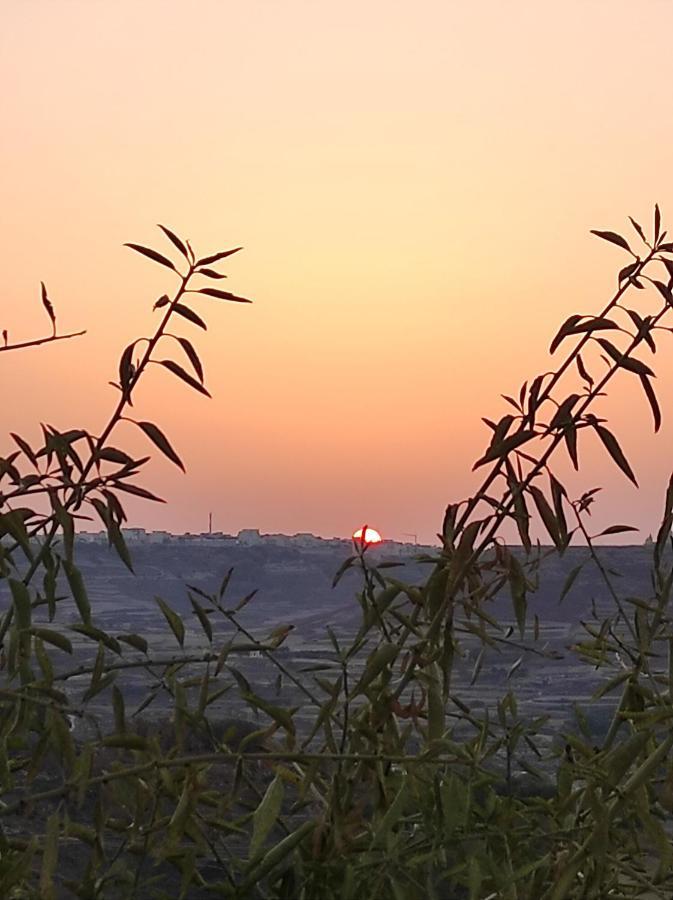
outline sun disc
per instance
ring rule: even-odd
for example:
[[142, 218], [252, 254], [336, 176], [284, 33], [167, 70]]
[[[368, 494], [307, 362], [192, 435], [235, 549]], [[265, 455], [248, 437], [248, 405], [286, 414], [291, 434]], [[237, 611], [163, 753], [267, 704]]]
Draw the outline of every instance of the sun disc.
[[365, 527], [363, 536], [363, 528], [357, 529], [353, 534], [353, 540], [366, 544], [374, 544], [382, 542], [382, 538], [379, 532], [375, 529], [369, 527]]

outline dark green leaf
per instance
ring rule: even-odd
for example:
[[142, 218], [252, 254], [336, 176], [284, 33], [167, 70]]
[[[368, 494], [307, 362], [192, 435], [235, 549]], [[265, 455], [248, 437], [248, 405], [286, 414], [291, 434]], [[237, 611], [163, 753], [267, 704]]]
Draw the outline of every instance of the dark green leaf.
[[22, 581], [9, 578], [9, 584], [13, 599], [15, 616], [15, 620], [19, 629], [26, 629], [30, 628], [31, 622], [31, 603], [28, 589]]
[[42, 640], [53, 645], [66, 652], [72, 655], [73, 649], [72, 644], [66, 636], [59, 632], [47, 628], [32, 627], [31, 632]]
[[86, 625], [91, 625], [91, 608], [84, 581], [80, 572], [70, 561], [64, 560], [63, 565], [70, 589], [76, 604], [82, 621]]
[[190, 601], [193, 609], [209, 642], [212, 642], [213, 633], [211, 624], [206, 612], [202, 606], [190, 594]]
[[184, 643], [185, 631], [183, 622], [179, 615], [169, 607], [165, 601], [159, 597], [154, 597], [168, 623], [176, 639], [181, 647]]
[[122, 634], [118, 636], [118, 640], [128, 644], [141, 652], [146, 653], [148, 649], [148, 643], [144, 638], [136, 634]]

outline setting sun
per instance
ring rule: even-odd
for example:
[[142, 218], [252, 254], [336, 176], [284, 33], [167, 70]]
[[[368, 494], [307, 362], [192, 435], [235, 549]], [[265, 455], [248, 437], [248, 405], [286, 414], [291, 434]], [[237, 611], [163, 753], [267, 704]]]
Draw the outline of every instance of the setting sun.
[[379, 532], [373, 528], [365, 527], [363, 537], [363, 528], [357, 529], [353, 534], [353, 540], [368, 544], [373, 544], [382, 542], [382, 538]]

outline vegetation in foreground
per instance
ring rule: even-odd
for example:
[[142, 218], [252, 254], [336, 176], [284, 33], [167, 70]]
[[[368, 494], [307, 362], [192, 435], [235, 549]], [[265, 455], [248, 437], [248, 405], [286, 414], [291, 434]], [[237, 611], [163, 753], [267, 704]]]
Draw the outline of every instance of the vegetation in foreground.
[[[347, 643], [330, 633], [336, 658], [296, 672], [287, 666], [280, 651], [287, 629], [260, 638], [241, 623], [241, 611], [254, 597], [231, 598], [230, 573], [210, 592], [188, 587], [194, 622], [204, 635], [197, 651], [187, 644], [185, 619], [157, 597], [175, 653], [165, 654], [139, 634], [117, 634], [99, 626], [76, 561], [76, 522], [82, 514], [98, 516], [123, 563], [133, 568], [123, 533], [125, 496], [159, 500], [136, 481], [149, 458], [134, 459], [116, 445], [123, 428], [139, 428], [153, 447], [183, 468], [167, 436], [134, 405], [136, 385], [158, 364], [183, 384], [207, 396], [198, 350], [176, 327], [207, 329], [190, 302], [194, 295], [226, 302], [249, 302], [217, 286], [230, 250], [198, 258], [189, 244], [164, 227], [173, 256], [135, 244], [129, 247], [176, 274], [176, 292], [153, 303], [161, 320], [152, 335], [134, 340], [121, 355], [113, 411], [97, 435], [45, 426], [40, 447], [15, 434], [0, 464], [0, 575], [6, 588], [0, 627], [5, 669], [0, 694], [0, 895], [12, 898], [114, 897], [348, 898], [452, 898], [524, 900], [670, 897], [673, 886], [671, 842], [673, 639], [669, 609], [673, 572], [665, 558], [673, 523], [673, 480], [666, 490], [661, 528], [652, 546], [651, 590], [646, 596], [621, 596], [618, 580], [595, 551], [589, 516], [599, 488], [589, 487], [575, 499], [558, 476], [557, 459], [565, 454], [579, 470], [579, 451], [590, 431], [629, 480], [637, 479], [599, 407], [614, 379], [639, 379], [657, 431], [661, 420], [650, 364], [673, 304], [673, 254], [656, 207], [651, 237], [632, 219], [638, 251], [614, 231], [593, 232], [629, 255], [613, 296], [598, 315], [571, 315], [551, 342], [552, 355], [569, 348], [559, 364], [504, 398], [509, 412], [487, 423], [492, 439], [475, 466], [486, 473], [475, 495], [447, 507], [437, 553], [423, 557], [428, 576], [408, 584], [397, 569], [374, 564], [366, 544], [356, 543], [334, 579], [355, 568], [361, 577], [359, 629]], [[506, 682], [493, 708], [472, 708], [457, 694], [454, 676], [468, 637], [480, 643], [472, 680], [504, 646], [519, 651], [512, 672], [531, 654], [548, 654], [527, 606], [544, 556], [564, 553], [572, 539], [584, 541], [614, 603], [610, 615], [581, 623], [586, 635], [573, 650], [603, 677], [596, 696], [615, 695], [614, 714], [599, 745], [582, 727], [560, 735], [552, 758], [538, 746], [544, 717], [529, 718]], [[240, 652], [260, 651], [278, 670], [278, 697], [258, 694], [237, 663]], [[257, 716], [258, 728], [226, 720], [227, 699], [235, 694]], [[491, 614], [494, 597], [509, 590], [517, 628], [508, 630]], [[55, 312], [43, 287], [43, 303], [53, 327], [50, 337], [0, 346], [4, 352], [77, 335], [57, 335]], [[147, 686], [141, 702], [128, 707], [120, 677], [131, 670]], [[515, 773], [524, 770], [546, 789], [517, 792]], [[83, 641], [92, 647], [91, 664], [73, 665], [67, 661]], [[291, 683], [302, 697], [299, 707], [281, 702], [283, 684]], [[95, 712], [105, 698], [112, 708], [113, 727], [108, 729]], [[509, 547], [502, 536], [514, 525], [524, 554]], [[551, 550], [530, 539], [531, 527], [547, 532]], [[172, 710], [158, 721], [151, 713], [159, 704]], [[619, 522], [602, 535], [631, 530]]]

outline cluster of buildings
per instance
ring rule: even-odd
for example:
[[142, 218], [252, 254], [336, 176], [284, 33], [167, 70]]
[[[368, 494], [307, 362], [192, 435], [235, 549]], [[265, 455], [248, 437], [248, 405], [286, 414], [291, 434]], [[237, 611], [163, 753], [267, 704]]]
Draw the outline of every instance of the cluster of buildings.
[[[247, 547], [299, 549], [307, 551], [339, 550], [348, 549], [351, 544], [351, 538], [324, 538], [308, 533], [298, 533], [294, 535], [288, 535], [276, 533], [263, 534], [257, 529], [242, 529], [235, 535], [217, 532], [174, 534], [167, 531], [147, 531], [143, 528], [130, 528], [123, 528], [124, 539], [131, 544], [163, 544], [176, 542], [183, 545], [188, 544], [192, 546]], [[378, 545], [385, 549], [386, 555], [408, 554], [413, 547], [417, 552], [430, 551], [434, 548], [409, 543], [393, 541], [385, 541]], [[104, 530], [97, 532], [79, 532], [78, 540], [91, 543], [107, 543], [107, 534]]]

